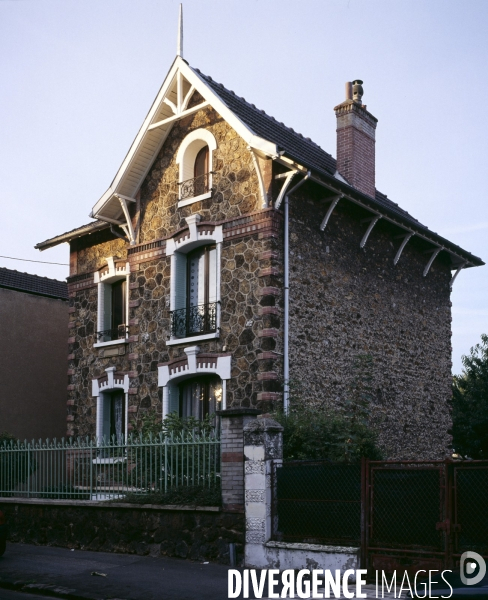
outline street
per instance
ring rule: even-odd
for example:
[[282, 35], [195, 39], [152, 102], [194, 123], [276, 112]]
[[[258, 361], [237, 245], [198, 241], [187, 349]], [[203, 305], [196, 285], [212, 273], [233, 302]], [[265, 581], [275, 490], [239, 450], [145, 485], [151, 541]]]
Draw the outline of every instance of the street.
[[0, 589], [0, 599], [3, 600], [45, 600], [47, 596], [43, 595], [43, 596], [29, 594], [27, 593], [12, 591], [8, 590]]
[[[8, 543], [6, 553], [0, 559], [0, 600], [7, 600], [11, 588], [61, 598], [99, 600], [114, 598], [126, 600], [224, 600], [227, 596], [227, 567], [215, 564], [205, 564], [177, 559], [110, 553], [82, 551], [51, 547]], [[30, 597], [19, 594], [19, 600]]]

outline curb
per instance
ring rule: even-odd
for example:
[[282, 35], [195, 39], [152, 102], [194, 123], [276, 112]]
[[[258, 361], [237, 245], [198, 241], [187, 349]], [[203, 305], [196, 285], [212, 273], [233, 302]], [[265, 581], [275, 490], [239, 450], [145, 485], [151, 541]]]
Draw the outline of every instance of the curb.
[[[35, 593], [53, 598], [59, 598], [63, 600], [104, 600], [104, 597], [89, 595], [82, 593], [78, 593], [76, 589], [67, 588], [54, 584], [44, 584], [32, 582], [27, 583], [22, 581], [16, 581], [12, 582], [3, 580], [0, 580], [0, 589], [8, 589], [8, 590], [32, 594]], [[118, 598], [113, 598], [110, 600], [125, 600]]]

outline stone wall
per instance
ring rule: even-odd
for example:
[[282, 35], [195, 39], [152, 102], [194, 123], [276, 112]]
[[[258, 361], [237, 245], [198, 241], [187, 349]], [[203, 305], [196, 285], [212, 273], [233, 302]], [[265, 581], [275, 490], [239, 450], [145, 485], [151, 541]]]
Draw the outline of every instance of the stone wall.
[[451, 353], [450, 268], [441, 255], [436, 258], [427, 277], [422, 276], [429, 257], [425, 247], [414, 238], [407, 244], [397, 265], [392, 263], [401, 240], [394, 237], [399, 233], [380, 221], [373, 230], [364, 249], [359, 246], [367, 226], [363, 215], [346, 203], [339, 203], [323, 233], [319, 230], [317, 218], [327, 210], [318, 206], [318, 201], [311, 194], [293, 196], [290, 202], [290, 379], [299, 385], [303, 397], [310, 403], [327, 406], [343, 404], [352, 383], [354, 360], [359, 354], [371, 354], [373, 361], [374, 403], [372, 407], [372, 424], [379, 434], [379, 442], [387, 458], [442, 458], [449, 452], [450, 442]]
[[229, 544], [235, 543], [238, 564], [242, 561], [244, 548], [244, 514], [222, 512], [217, 508], [167, 508], [156, 506], [125, 504], [109, 504], [101, 502], [65, 501], [5, 501], [0, 498], [0, 509], [5, 513], [9, 527], [9, 540], [13, 542], [55, 546], [86, 550], [125, 553], [156, 556], [168, 556], [198, 560], [209, 560], [230, 565]]
[[[70, 281], [79, 281], [104, 265], [108, 256], [131, 261], [129, 291], [130, 297], [129, 341], [113, 357], [106, 350], [93, 348], [97, 324], [97, 289], [94, 283], [84, 279], [82, 289], [73, 287], [70, 296], [70, 329], [68, 375], [68, 435], [91, 435], [95, 433], [96, 403], [91, 394], [91, 382], [104, 374], [105, 368], [112, 367], [129, 375], [129, 421], [139, 423], [143, 413], [152, 408], [161, 414], [162, 402], [157, 375], [157, 365], [185, 356], [183, 349], [186, 345], [167, 347], [166, 342], [170, 334], [170, 258], [165, 256], [165, 240], [187, 226], [185, 217], [198, 212], [204, 221], [224, 224], [221, 266], [221, 329], [219, 339], [198, 342], [201, 352], [232, 353], [232, 378], [227, 387], [227, 406], [260, 407], [269, 408], [279, 395], [280, 357], [282, 350], [281, 323], [278, 306], [281, 291], [276, 287], [276, 250], [280, 244], [273, 230], [249, 227], [250, 233], [246, 233], [239, 218], [259, 220], [261, 209], [254, 163], [245, 143], [213, 109], [208, 108], [175, 123], [143, 185], [136, 205], [131, 205], [133, 221], [139, 236], [140, 248], [146, 243], [161, 240], [161, 249], [157, 257], [149, 259], [142, 252], [128, 255], [128, 246], [107, 230], [73, 241], [71, 245], [72, 263], [77, 266]], [[178, 168], [175, 161], [180, 144], [187, 134], [201, 126], [213, 132], [218, 144], [214, 154], [213, 197], [182, 208], [177, 208]], [[280, 214], [263, 211], [263, 218], [279, 220]]]
[[[198, 212], [204, 221], [219, 221], [244, 215], [260, 209], [258, 190], [258, 182], [250, 152], [245, 141], [210, 107], [175, 123], [145, 180], [140, 193], [140, 214], [139, 243], [143, 243], [174, 234], [178, 229], [186, 227], [185, 217]], [[180, 144], [189, 133], [198, 128], [204, 128], [211, 132], [217, 141], [217, 148], [213, 154], [213, 184], [215, 192], [211, 198], [177, 209], [179, 172], [176, 156]]]
[[[280, 211], [261, 209], [253, 159], [243, 139], [210, 107], [179, 121], [174, 125], [144, 183], [136, 205], [130, 205], [140, 245], [130, 248], [106, 230], [72, 242], [78, 278], [99, 268], [110, 255], [131, 261], [129, 341], [115, 357], [94, 348], [98, 292], [92, 283], [71, 293], [70, 307], [68, 431], [73, 435], [95, 433], [95, 402], [91, 395], [91, 382], [111, 366], [129, 375], [129, 419], [137, 422], [150, 407], [161, 411], [161, 391], [158, 387], [157, 366], [184, 356], [183, 346], [166, 346], [169, 336], [170, 260], [165, 254], [165, 240], [187, 227], [185, 217], [198, 213], [203, 221], [223, 225], [221, 269], [221, 329], [219, 339], [196, 342], [203, 353], [232, 353], [231, 379], [227, 386], [227, 407], [255, 407], [267, 410], [281, 402], [283, 335], [283, 232]], [[451, 356], [450, 269], [442, 253], [436, 258], [427, 277], [421, 276], [432, 248], [414, 237], [406, 246], [398, 265], [392, 266], [401, 230], [381, 221], [375, 226], [364, 249], [358, 245], [368, 225], [364, 221], [370, 214], [344, 200], [339, 202], [324, 233], [318, 228], [327, 206], [321, 202], [324, 191], [307, 182], [290, 200], [290, 379], [301, 387], [304, 400], [318, 406], [343, 405], [349, 391], [357, 355], [372, 355], [375, 398], [372, 408], [372, 423], [379, 434], [379, 442], [388, 458], [441, 458], [449, 451], [451, 418], [449, 413]], [[213, 197], [178, 209], [176, 152], [186, 135], [200, 126], [209, 129], [218, 141], [213, 163]], [[272, 180], [272, 169], [267, 165], [265, 187], [276, 197], [283, 182]], [[158, 249], [152, 254], [145, 251], [155, 243]]]

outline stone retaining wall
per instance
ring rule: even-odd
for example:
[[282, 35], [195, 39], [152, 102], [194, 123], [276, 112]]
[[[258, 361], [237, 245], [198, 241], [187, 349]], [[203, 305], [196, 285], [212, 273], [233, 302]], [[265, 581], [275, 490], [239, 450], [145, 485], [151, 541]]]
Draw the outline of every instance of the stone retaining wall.
[[230, 565], [229, 544], [235, 542], [238, 565], [243, 559], [244, 515], [240, 513], [226, 513], [215, 507], [173, 507], [116, 503], [108, 504], [106, 502], [0, 499], [0, 509], [5, 513], [9, 529], [9, 541], [63, 547], [76, 549], [158, 556], [167, 556], [198, 560], [207, 560]]

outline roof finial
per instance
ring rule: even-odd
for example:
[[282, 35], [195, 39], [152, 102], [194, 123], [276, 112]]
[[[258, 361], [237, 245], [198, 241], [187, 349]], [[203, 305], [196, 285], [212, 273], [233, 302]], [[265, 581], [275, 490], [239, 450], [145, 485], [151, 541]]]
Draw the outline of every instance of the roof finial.
[[179, 12], [178, 36], [177, 45], [177, 56], [179, 56], [183, 59], [183, 8], [182, 3], [180, 3]]

